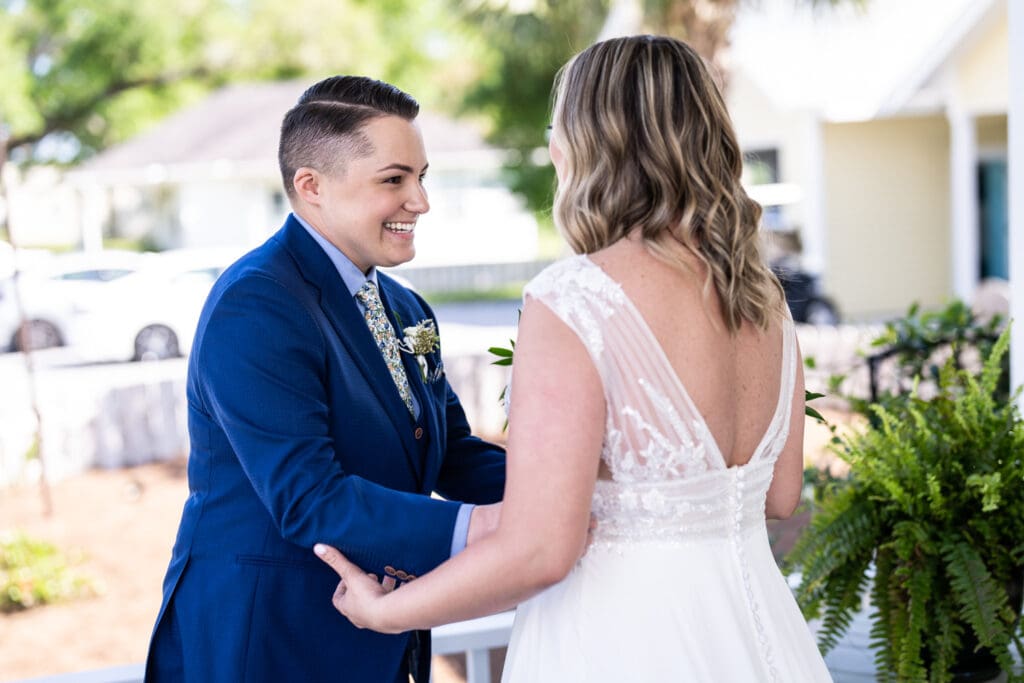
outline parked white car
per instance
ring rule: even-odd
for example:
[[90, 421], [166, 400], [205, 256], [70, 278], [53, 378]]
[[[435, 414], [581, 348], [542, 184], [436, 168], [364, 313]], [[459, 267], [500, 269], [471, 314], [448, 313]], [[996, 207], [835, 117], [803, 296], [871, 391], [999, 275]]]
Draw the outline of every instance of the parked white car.
[[145, 256], [136, 252], [106, 250], [53, 255], [43, 252], [19, 252], [17, 283], [24, 315], [24, 333], [22, 333], [22, 317], [16, 300], [13, 261], [4, 273], [0, 273], [0, 348], [18, 350], [26, 347], [33, 350], [62, 345], [67, 341], [67, 325], [75, 306], [96, 296], [111, 283], [136, 271]]
[[213, 284], [226, 267], [242, 254], [238, 249], [182, 249], [147, 255], [136, 271], [112, 283], [97, 296], [76, 302], [68, 327], [67, 342], [83, 360], [157, 360], [188, 355], [202, 307]]

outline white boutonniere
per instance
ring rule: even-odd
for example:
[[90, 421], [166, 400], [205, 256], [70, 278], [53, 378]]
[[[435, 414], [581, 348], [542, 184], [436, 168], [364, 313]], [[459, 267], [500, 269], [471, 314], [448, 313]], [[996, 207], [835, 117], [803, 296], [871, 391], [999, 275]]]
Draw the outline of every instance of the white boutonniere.
[[436, 327], [432, 319], [425, 319], [416, 325], [403, 328], [403, 340], [398, 344], [402, 350], [415, 356], [424, 382], [435, 382], [443, 373], [443, 368], [439, 361], [433, 373], [429, 372], [429, 365], [427, 361], [427, 356], [434, 353], [439, 349], [440, 341]]

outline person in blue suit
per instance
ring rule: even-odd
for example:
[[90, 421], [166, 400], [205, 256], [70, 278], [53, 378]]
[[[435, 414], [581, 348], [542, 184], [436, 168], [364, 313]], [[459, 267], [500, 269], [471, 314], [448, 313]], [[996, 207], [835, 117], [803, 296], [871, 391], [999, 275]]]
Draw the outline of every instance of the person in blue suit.
[[427, 163], [413, 97], [388, 84], [362, 77], [336, 76], [312, 85], [283, 119], [279, 150], [282, 177], [293, 211], [276, 235], [227, 269], [212, 289], [201, 315], [188, 365], [189, 493], [172, 553], [146, 665], [146, 681], [407, 683], [409, 675], [423, 683], [429, 679], [429, 632], [384, 635], [357, 629], [322, 597], [333, 591], [337, 576], [311, 552], [315, 542], [329, 542], [388, 585], [413, 581], [495, 527], [505, 479], [504, 451], [471, 435], [462, 407], [444, 375], [434, 316], [426, 301], [377, 269], [413, 259], [416, 221], [430, 207], [423, 184]]

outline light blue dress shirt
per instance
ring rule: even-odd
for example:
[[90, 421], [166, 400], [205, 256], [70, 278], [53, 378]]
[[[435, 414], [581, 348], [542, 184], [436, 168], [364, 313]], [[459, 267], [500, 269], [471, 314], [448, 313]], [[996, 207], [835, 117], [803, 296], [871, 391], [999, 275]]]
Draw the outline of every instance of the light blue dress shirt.
[[[365, 308], [355, 295], [367, 280], [378, 286], [376, 267], [372, 267], [366, 275], [338, 248], [317, 231], [300, 216], [293, 213], [294, 217], [320, 246], [329, 257], [361, 312], [365, 313]], [[462, 504], [457, 515], [451, 547], [451, 555], [453, 556], [465, 548], [468, 535], [468, 530], [471, 514], [474, 507], [472, 504]], [[417, 420], [420, 414], [420, 405], [415, 395], [410, 391], [414, 409], [414, 415]]]

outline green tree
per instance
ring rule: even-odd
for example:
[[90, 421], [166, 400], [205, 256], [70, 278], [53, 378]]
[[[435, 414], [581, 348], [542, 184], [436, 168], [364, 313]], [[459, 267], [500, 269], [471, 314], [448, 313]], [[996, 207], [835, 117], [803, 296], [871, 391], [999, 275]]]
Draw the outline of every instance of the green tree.
[[[686, 41], [714, 67], [723, 83], [727, 82], [727, 73], [721, 58], [728, 46], [729, 32], [736, 18], [737, 11], [744, 2], [751, 3], [752, 0], [642, 0], [644, 30], [654, 33], [669, 35]], [[817, 8], [833, 7], [843, 4], [863, 5], [869, 0], [795, 0]]]
[[545, 132], [549, 119], [551, 85], [557, 71], [571, 56], [591, 43], [605, 20], [608, 9], [608, 0], [538, 0], [529, 12], [512, 11], [508, 6], [487, 2], [479, 3], [467, 9], [461, 2], [463, 20], [474, 29], [482, 44], [478, 76], [465, 92], [461, 112], [481, 113], [490, 124], [489, 141], [511, 152], [506, 168], [510, 187], [525, 197], [529, 207], [536, 212], [548, 211], [552, 201], [553, 170], [543, 155], [535, 155], [534, 151], [545, 144]]
[[[479, 0], [467, 7], [465, 2], [452, 2], [453, 9], [461, 11], [463, 20], [477, 31], [484, 42], [483, 55], [478, 61], [480, 75], [463, 100], [464, 111], [483, 113], [492, 123], [489, 141], [514, 151], [507, 168], [512, 189], [523, 195], [531, 209], [542, 214], [550, 207], [554, 180], [554, 171], [543, 157], [535, 159], [534, 151], [544, 143], [541, 134], [548, 122], [552, 81], [558, 69], [574, 54], [591, 44], [599, 34], [615, 0], [538, 0], [512, 3], [495, 0]], [[742, 0], [636, 0], [642, 13], [641, 31], [674, 36], [687, 41], [714, 66], [723, 83], [728, 80], [720, 58], [728, 45], [728, 35]], [[862, 5], [870, 0], [801, 0], [816, 7], [828, 7], [844, 4]]]
[[205, 95], [210, 89], [230, 81], [319, 77], [340, 72], [373, 75], [434, 99], [441, 90], [423, 87], [429, 81], [461, 83], [450, 71], [458, 61], [460, 40], [447, 40], [448, 33], [464, 30], [445, 14], [444, 0], [289, 0], [177, 0], [0, 0], [0, 76], [5, 87], [0, 90], [0, 125], [6, 126], [7, 142], [3, 149], [15, 162], [48, 161], [74, 162], [135, 134], [182, 106]]
[[166, 3], [131, 0], [6, 0], [0, 7], [0, 70], [5, 86], [0, 92], [0, 120], [9, 130], [5, 148], [15, 161], [29, 161], [41, 156], [71, 161], [127, 136], [198, 94], [202, 85], [216, 81], [221, 66], [228, 61], [227, 42], [221, 35], [230, 10], [219, 3], [201, 1]]
[[241, 0], [233, 2], [239, 7], [236, 57], [231, 67], [235, 78], [264, 79], [317, 78], [338, 73], [362, 74], [388, 81], [410, 92], [423, 103], [434, 103], [447, 97], [466, 80], [460, 75], [464, 41], [460, 35], [465, 29], [451, 14], [445, 0]]

